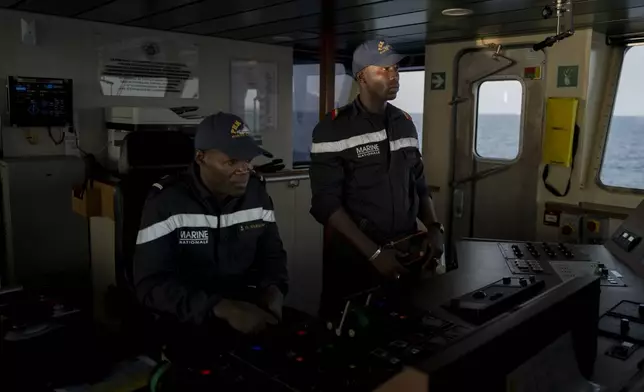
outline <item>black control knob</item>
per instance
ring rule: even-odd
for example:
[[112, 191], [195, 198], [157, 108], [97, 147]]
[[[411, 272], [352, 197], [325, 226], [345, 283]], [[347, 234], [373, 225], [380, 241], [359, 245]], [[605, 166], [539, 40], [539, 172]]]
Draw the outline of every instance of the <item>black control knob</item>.
[[530, 275], [529, 278], [530, 283], [535, 283], [536, 281], [536, 277], [534, 275]]
[[640, 318], [644, 318], [644, 304], [639, 304], [638, 309], [639, 316]]
[[523, 287], [527, 286], [528, 283], [527, 282], [525, 278], [520, 278], [519, 280], [519, 284]]
[[628, 335], [628, 333], [630, 329], [630, 323], [628, 319], [624, 318], [622, 318], [620, 322], [620, 333], [623, 335]]
[[486, 297], [486, 293], [482, 291], [477, 291], [472, 294], [473, 298], [478, 299], [482, 299]]
[[504, 277], [503, 280], [503, 284], [507, 285], [510, 284], [511, 284], [511, 278], [509, 277]]

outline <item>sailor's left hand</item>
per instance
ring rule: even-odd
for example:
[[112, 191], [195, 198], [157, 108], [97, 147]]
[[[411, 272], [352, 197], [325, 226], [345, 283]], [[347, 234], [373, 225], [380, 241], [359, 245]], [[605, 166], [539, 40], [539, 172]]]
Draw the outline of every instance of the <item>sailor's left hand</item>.
[[421, 252], [421, 256], [425, 256], [427, 254], [428, 263], [434, 261], [435, 267], [442, 256], [444, 251], [444, 242], [443, 235], [438, 227], [429, 227], [426, 236], [426, 246], [422, 247], [424, 248], [426, 253]]
[[264, 292], [262, 299], [263, 304], [278, 320], [282, 321], [282, 311], [284, 299], [284, 296], [277, 286], [269, 286]]

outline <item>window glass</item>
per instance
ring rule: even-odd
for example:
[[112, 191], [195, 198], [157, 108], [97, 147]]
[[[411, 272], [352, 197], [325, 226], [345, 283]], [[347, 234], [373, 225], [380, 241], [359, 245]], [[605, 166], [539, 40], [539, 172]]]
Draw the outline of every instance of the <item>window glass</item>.
[[523, 86], [518, 80], [494, 80], [481, 83], [478, 90], [475, 141], [475, 154], [484, 159], [507, 160], [513, 160], [517, 158], [520, 152], [521, 134], [521, 118], [523, 107]]
[[[294, 166], [307, 165], [310, 161], [310, 150], [313, 129], [319, 121], [319, 99], [320, 95], [319, 82], [319, 64], [295, 64], [293, 70], [293, 117], [292, 121], [293, 141], [293, 158]], [[351, 76], [346, 75], [344, 66], [336, 63], [335, 90], [335, 107], [345, 106], [348, 102], [353, 80]]]
[[390, 103], [406, 112], [411, 116], [417, 131], [418, 135], [419, 146], [422, 146], [423, 122], [424, 84], [425, 70], [417, 70], [415, 71], [401, 71], [399, 80], [400, 88], [397, 96], [395, 100], [390, 101]]
[[642, 102], [644, 98], [644, 77], [641, 70], [644, 69], [644, 46], [637, 46], [629, 49], [625, 54], [605, 147], [599, 175], [599, 179], [604, 185], [634, 189], [644, 189], [644, 106]]

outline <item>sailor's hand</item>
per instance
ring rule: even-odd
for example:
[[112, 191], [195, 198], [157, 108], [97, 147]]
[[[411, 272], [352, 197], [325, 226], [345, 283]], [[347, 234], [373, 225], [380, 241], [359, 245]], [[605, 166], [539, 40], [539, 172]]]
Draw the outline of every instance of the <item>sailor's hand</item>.
[[395, 280], [400, 279], [401, 276], [408, 273], [408, 270], [400, 264], [397, 258], [398, 252], [394, 249], [386, 249], [381, 252], [372, 262], [374, 266], [379, 272], [384, 277]]
[[256, 305], [247, 302], [223, 299], [214, 307], [215, 316], [228, 322], [230, 326], [236, 330], [245, 334], [258, 333], [265, 329], [267, 325], [275, 325], [278, 321], [276, 317], [263, 310]]
[[276, 317], [278, 321], [282, 321], [282, 311], [284, 299], [284, 296], [277, 286], [272, 285], [267, 288], [264, 292], [261, 299], [262, 304]]
[[422, 279], [426, 279], [431, 277], [435, 275], [436, 273], [436, 268], [438, 267], [439, 261], [440, 260], [434, 259], [429, 259], [424, 262], [420, 275], [421, 280]]
[[424, 256], [426, 251], [429, 260], [433, 259], [438, 260], [442, 257], [444, 250], [444, 242], [443, 235], [439, 229], [433, 226], [428, 228], [426, 235], [425, 243], [422, 249], [425, 249], [425, 252], [421, 251], [421, 257]]

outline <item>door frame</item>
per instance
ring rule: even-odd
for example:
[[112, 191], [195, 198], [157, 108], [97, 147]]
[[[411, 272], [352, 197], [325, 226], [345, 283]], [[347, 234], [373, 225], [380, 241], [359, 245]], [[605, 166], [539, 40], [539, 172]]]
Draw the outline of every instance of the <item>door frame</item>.
[[[455, 199], [454, 194], [456, 178], [455, 177], [456, 172], [455, 167], [457, 162], [456, 152], [458, 120], [459, 90], [459, 64], [463, 56], [473, 52], [496, 51], [498, 47], [488, 46], [490, 47], [473, 47], [461, 49], [456, 55], [454, 59], [452, 70], [453, 75], [452, 79], [451, 118], [449, 149], [451, 155], [448, 176], [449, 181], [448, 186], [449, 194], [447, 203], [449, 224], [446, 231], [445, 242], [445, 247], [449, 260], [454, 260], [455, 254], [453, 232], [453, 219]], [[503, 50], [508, 49], [531, 49], [536, 42], [523, 42], [509, 45], [498, 44]], [[542, 77], [545, 82], [546, 79], [545, 69], [548, 59], [548, 53], [544, 50], [542, 50], [544, 56], [542, 73]], [[520, 152], [518, 160], [523, 149], [523, 130], [525, 118], [525, 113], [522, 111], [521, 119], [522, 125]], [[492, 78], [495, 74], [484, 77], [483, 79]], [[525, 94], [522, 99], [522, 105], [525, 105]], [[476, 194], [473, 188], [472, 195]], [[525, 81], [521, 81], [525, 87]], [[473, 219], [474, 214], [471, 214]]]

